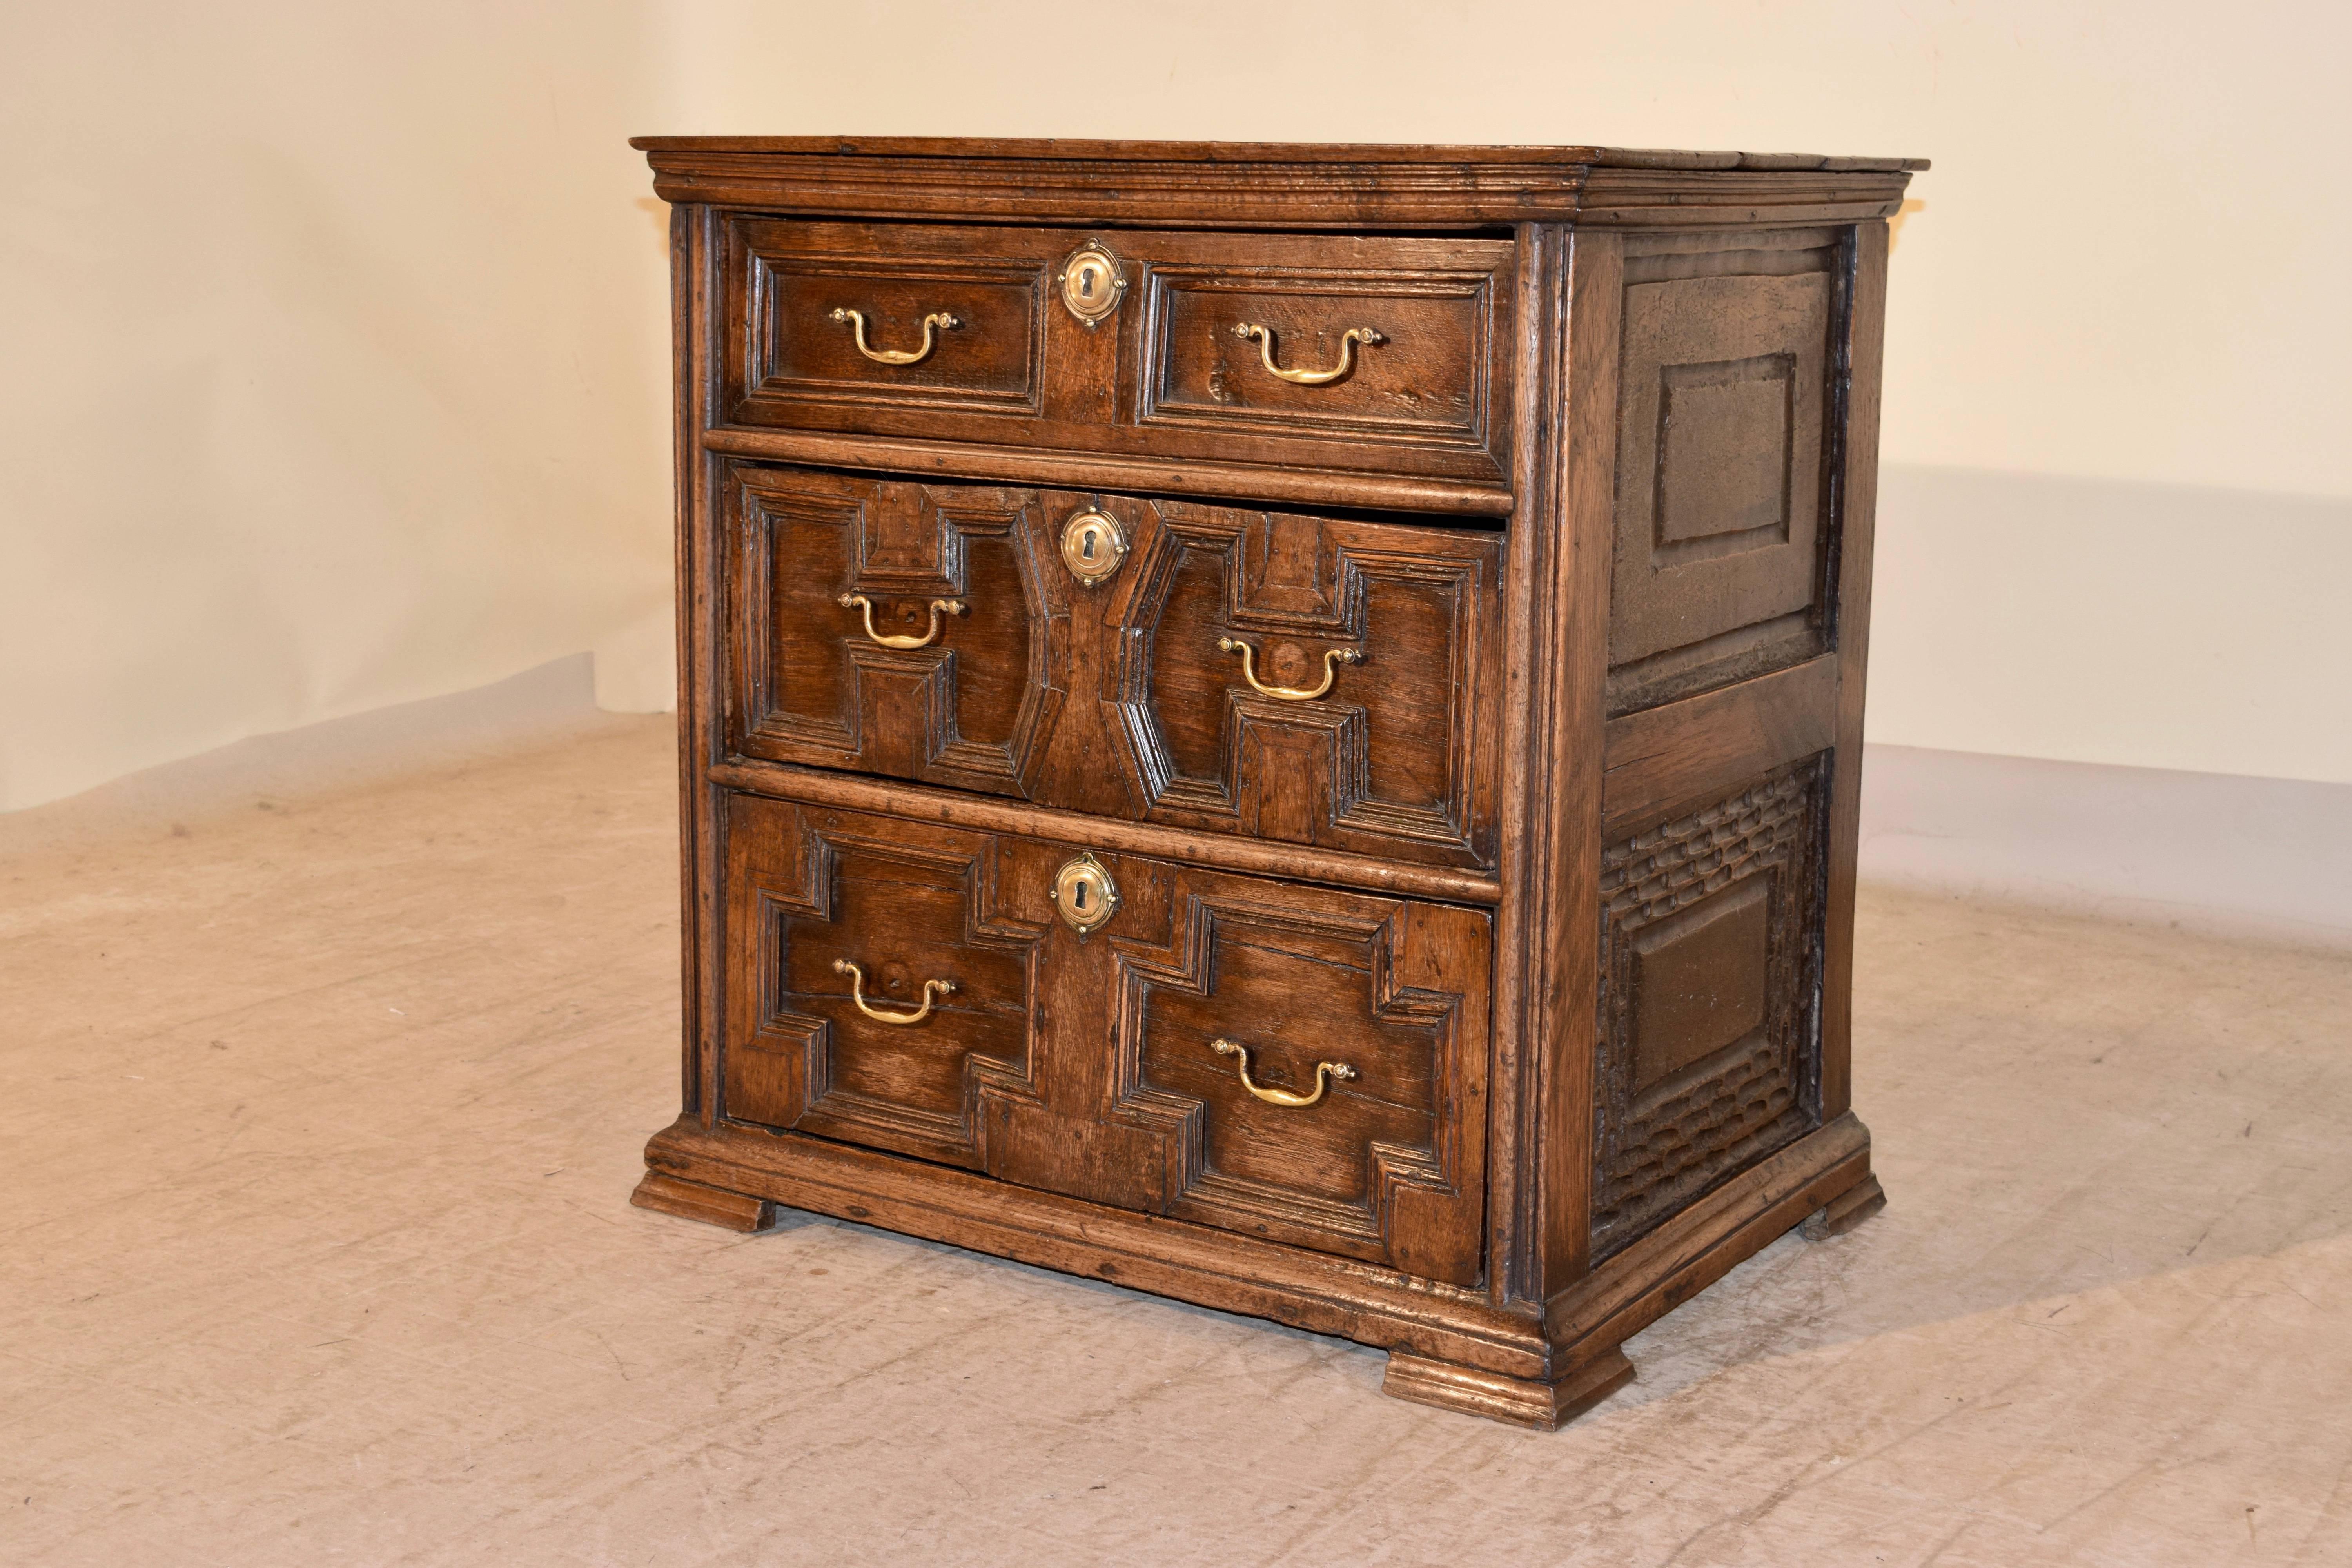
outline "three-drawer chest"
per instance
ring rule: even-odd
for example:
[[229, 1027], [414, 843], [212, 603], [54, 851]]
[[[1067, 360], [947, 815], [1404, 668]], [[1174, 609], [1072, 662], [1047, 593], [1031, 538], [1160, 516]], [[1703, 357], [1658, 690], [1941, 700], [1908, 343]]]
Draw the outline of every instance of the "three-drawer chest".
[[695, 137], [639, 139], [672, 211], [685, 971], [682, 1115], [648, 1144], [640, 1205], [753, 1230], [790, 1205], [1386, 1348], [1390, 1394], [1549, 1427], [1631, 1374], [1620, 1342], [1793, 1226], [1833, 1234], [1882, 1202], [1848, 1087], [1853, 879], [1887, 232], [1916, 161], [1538, 148]]

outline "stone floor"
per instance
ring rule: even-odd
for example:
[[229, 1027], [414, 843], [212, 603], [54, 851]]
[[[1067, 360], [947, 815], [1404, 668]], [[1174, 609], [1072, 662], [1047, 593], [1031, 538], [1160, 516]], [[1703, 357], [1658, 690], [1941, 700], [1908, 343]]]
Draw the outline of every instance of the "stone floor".
[[628, 1208], [642, 1139], [671, 1117], [676, 1082], [674, 780], [667, 720], [614, 720], [371, 783], [180, 799], [163, 774], [0, 821], [0, 1139], [10, 1184], [0, 1231], [0, 1563], [10, 1564], [1060, 1563], [2193, 1564], [2352, 1563], [2352, 959], [1907, 895], [1864, 894], [1854, 1088], [1892, 1205], [1849, 1237], [1816, 1246], [1788, 1237], [1628, 1345], [1640, 1379], [1564, 1432], [1539, 1436], [1381, 1398], [1376, 1352], [806, 1216], [751, 1238]]

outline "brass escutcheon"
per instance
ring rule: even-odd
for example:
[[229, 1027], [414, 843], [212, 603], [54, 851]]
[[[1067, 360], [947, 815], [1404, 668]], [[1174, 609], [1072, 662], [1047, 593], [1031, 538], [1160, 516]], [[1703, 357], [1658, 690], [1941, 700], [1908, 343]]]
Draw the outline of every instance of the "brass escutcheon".
[[1099, 242], [1090, 242], [1074, 253], [1065, 261], [1055, 281], [1061, 301], [1071, 314], [1091, 330], [1118, 310], [1128, 285], [1118, 260]]
[[1089, 932], [1108, 921], [1119, 907], [1119, 896], [1109, 872], [1089, 853], [1085, 853], [1065, 864], [1056, 874], [1051, 901], [1066, 922], [1081, 934]]
[[1070, 517], [1061, 535], [1060, 550], [1065, 564], [1084, 586], [1091, 589], [1116, 574], [1129, 548], [1118, 522], [1104, 511], [1088, 509]]

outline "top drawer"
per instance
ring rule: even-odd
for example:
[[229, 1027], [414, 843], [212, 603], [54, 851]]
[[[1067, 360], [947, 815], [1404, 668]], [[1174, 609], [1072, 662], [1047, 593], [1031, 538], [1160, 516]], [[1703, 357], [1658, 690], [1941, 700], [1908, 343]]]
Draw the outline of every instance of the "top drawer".
[[814, 223], [737, 216], [725, 226], [725, 417], [730, 424], [1159, 458], [1193, 458], [1501, 482], [1508, 469], [1509, 321], [1516, 247], [1507, 240], [1106, 232], [1071, 229]]

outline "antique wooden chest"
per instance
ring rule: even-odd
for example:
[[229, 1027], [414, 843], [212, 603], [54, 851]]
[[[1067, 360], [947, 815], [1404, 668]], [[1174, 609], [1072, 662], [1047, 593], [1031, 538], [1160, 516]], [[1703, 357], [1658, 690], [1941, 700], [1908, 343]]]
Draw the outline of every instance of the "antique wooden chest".
[[1391, 1394], [1544, 1427], [1631, 1373], [1619, 1342], [1792, 1226], [1843, 1229], [1882, 1202], [1848, 1090], [1851, 927], [1888, 217], [1919, 161], [1528, 148], [647, 137], [656, 192], [672, 204], [685, 914], [683, 1115], [650, 1142], [639, 1205], [752, 1230], [790, 1205], [1386, 1347]]

